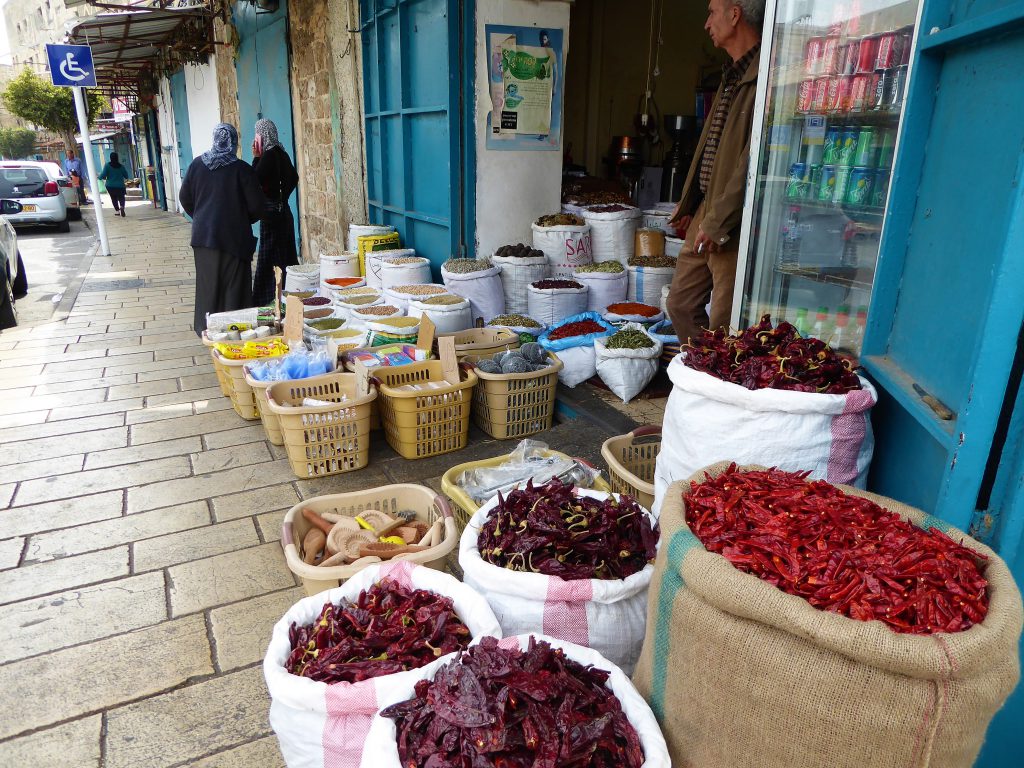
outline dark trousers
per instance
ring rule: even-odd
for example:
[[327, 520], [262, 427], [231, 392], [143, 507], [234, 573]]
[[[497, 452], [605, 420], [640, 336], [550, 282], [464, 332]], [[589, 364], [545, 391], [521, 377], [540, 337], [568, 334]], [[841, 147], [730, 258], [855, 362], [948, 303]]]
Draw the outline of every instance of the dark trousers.
[[83, 179], [81, 183], [77, 188], [77, 194], [80, 204], [84, 204], [88, 201], [86, 200], [85, 185], [85, 180]]
[[107, 190], [115, 210], [124, 211], [125, 209], [125, 200], [126, 192], [125, 188], [109, 187], [108, 185]]
[[193, 247], [196, 269], [196, 283], [195, 310], [193, 328], [199, 336], [206, 328], [206, 314], [229, 311], [251, 307], [251, 286], [252, 276], [251, 261], [219, 250], [197, 247]]

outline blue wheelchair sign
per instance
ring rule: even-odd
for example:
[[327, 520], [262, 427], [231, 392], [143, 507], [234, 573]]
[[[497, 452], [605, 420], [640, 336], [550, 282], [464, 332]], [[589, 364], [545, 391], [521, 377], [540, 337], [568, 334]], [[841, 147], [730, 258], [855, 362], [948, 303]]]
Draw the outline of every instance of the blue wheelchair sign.
[[46, 48], [52, 83], [56, 86], [72, 87], [77, 86], [95, 87], [97, 84], [91, 49], [88, 45], [71, 45], [47, 44]]

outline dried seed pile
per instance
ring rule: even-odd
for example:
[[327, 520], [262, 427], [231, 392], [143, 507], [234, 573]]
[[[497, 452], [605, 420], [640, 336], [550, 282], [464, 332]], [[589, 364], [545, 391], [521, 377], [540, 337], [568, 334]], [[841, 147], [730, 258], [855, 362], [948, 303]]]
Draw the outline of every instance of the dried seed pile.
[[489, 269], [493, 266], [490, 261], [486, 259], [452, 259], [444, 263], [443, 267], [447, 272], [455, 274], [466, 274]]

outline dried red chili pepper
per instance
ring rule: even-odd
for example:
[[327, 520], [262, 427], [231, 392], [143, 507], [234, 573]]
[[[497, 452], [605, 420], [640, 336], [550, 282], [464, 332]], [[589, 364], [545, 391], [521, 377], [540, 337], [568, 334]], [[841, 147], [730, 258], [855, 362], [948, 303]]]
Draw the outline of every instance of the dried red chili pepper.
[[607, 305], [607, 312], [624, 316], [634, 316], [653, 317], [661, 312], [658, 308], [647, 304], [631, 302], [624, 302]]
[[849, 495], [823, 481], [806, 481], [807, 473], [789, 473], [773, 469], [765, 471], [739, 471], [734, 465], [717, 477], [693, 483], [683, 497], [687, 524], [708, 551], [721, 554], [738, 569], [755, 575], [788, 593], [802, 597], [815, 607], [864, 621], [879, 620], [898, 633], [927, 634], [964, 631], [984, 619], [988, 608], [987, 584], [980, 567], [985, 558], [936, 529], [922, 530], [869, 500]]
[[551, 331], [548, 336], [548, 340], [556, 340], [595, 333], [606, 333], [608, 329], [593, 320], [584, 320], [565, 324]]
[[552, 289], [579, 289], [583, 287], [579, 282], [571, 280], [544, 279], [531, 284], [534, 288], [543, 290]]

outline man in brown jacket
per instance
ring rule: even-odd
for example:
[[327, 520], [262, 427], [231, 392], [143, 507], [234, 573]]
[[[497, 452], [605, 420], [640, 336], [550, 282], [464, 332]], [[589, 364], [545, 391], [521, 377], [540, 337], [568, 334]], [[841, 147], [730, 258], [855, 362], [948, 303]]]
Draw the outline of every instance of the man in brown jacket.
[[[698, 334], [702, 328], [728, 328], [731, 315], [742, 211], [744, 202], [765, 0], [710, 0], [708, 18], [705, 27], [715, 46], [724, 49], [733, 60], [723, 68], [723, 78], [705, 125], [678, 204], [671, 220], [676, 232], [686, 240], [679, 256], [667, 303], [668, 313], [681, 342]], [[711, 303], [710, 319], [705, 308], [710, 297]]]

